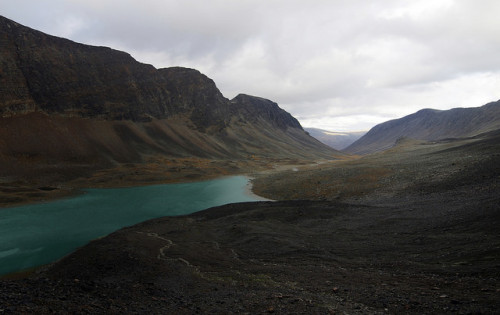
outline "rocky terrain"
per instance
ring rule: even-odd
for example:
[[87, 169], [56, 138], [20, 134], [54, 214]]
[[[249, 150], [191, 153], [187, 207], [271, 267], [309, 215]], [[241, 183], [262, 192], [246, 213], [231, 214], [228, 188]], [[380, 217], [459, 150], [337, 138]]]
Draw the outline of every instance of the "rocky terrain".
[[258, 177], [254, 182], [254, 192], [272, 199], [290, 199], [339, 200], [351, 203], [380, 203], [400, 196], [422, 198], [427, 198], [428, 194], [460, 189], [469, 190], [495, 188], [500, 174], [500, 131], [498, 130], [467, 138], [437, 141], [427, 141], [401, 138], [394, 147], [386, 151], [364, 156], [358, 159], [330, 162], [309, 166], [299, 167]]
[[306, 313], [322, 314], [343, 313], [355, 314], [400, 313], [420, 314], [427, 313], [489, 314], [497, 312], [500, 306], [500, 236], [498, 228], [500, 221], [500, 132], [496, 131], [469, 138], [432, 142], [403, 139], [391, 150], [358, 159], [297, 166], [292, 169], [255, 174], [254, 191], [262, 195], [283, 201], [233, 204], [206, 210], [189, 216], [157, 219], [124, 229], [91, 243], [60, 261], [34, 273], [29, 278], [0, 281], [0, 304], [4, 313]]
[[361, 137], [366, 133], [366, 131], [348, 132], [336, 132], [315, 128], [305, 128], [305, 131], [309, 133], [313, 137], [317, 139], [323, 143], [337, 150], [342, 150], [349, 146]]
[[459, 138], [475, 136], [490, 131], [496, 130], [500, 128], [500, 101], [496, 101], [480, 107], [466, 108], [456, 108], [449, 110], [444, 110], [424, 109], [402, 118], [385, 122], [374, 127], [361, 138], [342, 151], [351, 154], [366, 154], [383, 151], [394, 146], [397, 140], [402, 137], [406, 137], [414, 139], [432, 141], [453, 138]]

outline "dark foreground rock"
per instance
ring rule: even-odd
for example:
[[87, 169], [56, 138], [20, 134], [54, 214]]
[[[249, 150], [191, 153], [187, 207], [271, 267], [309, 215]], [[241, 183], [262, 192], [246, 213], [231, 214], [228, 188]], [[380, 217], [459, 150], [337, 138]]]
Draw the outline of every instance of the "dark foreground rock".
[[203, 211], [189, 216], [157, 219], [118, 231], [105, 238], [95, 241], [50, 267], [27, 279], [0, 281], [0, 313], [206, 313], [398, 313], [496, 313], [500, 307], [500, 294], [498, 286], [500, 275], [499, 196], [477, 196], [466, 201], [450, 192], [426, 199], [379, 207], [347, 204], [328, 201], [297, 201], [232, 204]]

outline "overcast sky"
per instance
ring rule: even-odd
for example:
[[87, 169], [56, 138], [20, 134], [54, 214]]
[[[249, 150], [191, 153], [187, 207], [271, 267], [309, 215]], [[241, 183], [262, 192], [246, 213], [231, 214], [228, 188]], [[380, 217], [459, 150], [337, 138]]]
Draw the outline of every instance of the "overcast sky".
[[447, 109], [455, 107], [475, 107], [500, 99], [500, 0], [237, 0], [1, 0], [0, 15], [41, 31], [88, 44], [106, 46], [126, 51], [139, 61], [158, 67], [183, 66], [197, 69], [213, 79], [223, 94], [230, 99], [240, 93], [255, 95], [273, 100], [297, 118], [304, 127], [315, 127], [335, 131], [366, 130], [379, 123], [404, 116], [423, 108]]

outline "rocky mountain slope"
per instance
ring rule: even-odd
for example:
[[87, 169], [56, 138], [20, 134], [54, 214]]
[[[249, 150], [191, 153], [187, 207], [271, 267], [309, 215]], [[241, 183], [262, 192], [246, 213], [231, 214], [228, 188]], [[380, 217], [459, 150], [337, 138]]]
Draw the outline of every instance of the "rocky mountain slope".
[[469, 137], [493, 130], [500, 129], [500, 101], [496, 101], [485, 105], [481, 107], [471, 108], [457, 108], [449, 110], [444, 110], [424, 109], [412, 114], [399, 119], [392, 120], [378, 125], [374, 127], [366, 134], [343, 151], [351, 154], [366, 154], [385, 150], [393, 146], [398, 139], [406, 137], [421, 140], [436, 140], [450, 138], [454, 138]]
[[306, 132], [307, 132], [313, 137], [317, 139], [323, 143], [337, 150], [343, 150], [364, 135], [367, 131], [349, 132], [337, 132], [331, 131], [315, 128], [304, 128]]
[[212, 159], [247, 159], [251, 156], [270, 159], [289, 158], [307, 159], [332, 158], [341, 154], [309, 136], [302, 128], [298, 121], [272, 101], [247, 95], [240, 95], [231, 100], [225, 99], [213, 81], [196, 70], [177, 67], [161, 69], [137, 62], [129, 54], [104, 47], [95, 47], [48, 35], [21, 25], [4, 17], [0, 18], [0, 177], [25, 176], [44, 178], [58, 173], [71, 178], [86, 173], [90, 170], [104, 168], [123, 163], [140, 163], [154, 156], [193, 157]]

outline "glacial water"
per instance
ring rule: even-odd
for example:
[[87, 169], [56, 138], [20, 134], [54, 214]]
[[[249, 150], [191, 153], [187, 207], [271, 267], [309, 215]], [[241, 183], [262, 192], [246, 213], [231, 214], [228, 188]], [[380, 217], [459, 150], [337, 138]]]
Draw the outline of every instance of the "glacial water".
[[165, 216], [174, 216], [188, 214], [211, 207], [235, 202], [254, 201], [260, 199], [248, 193], [248, 178], [241, 176], [237, 176], [201, 182], [108, 189], [87, 189], [83, 195], [47, 203], [0, 209], [0, 275], [14, 272], [50, 263], [68, 254], [92, 240], [110, 233], [123, 227], [128, 226], [150, 219]]

